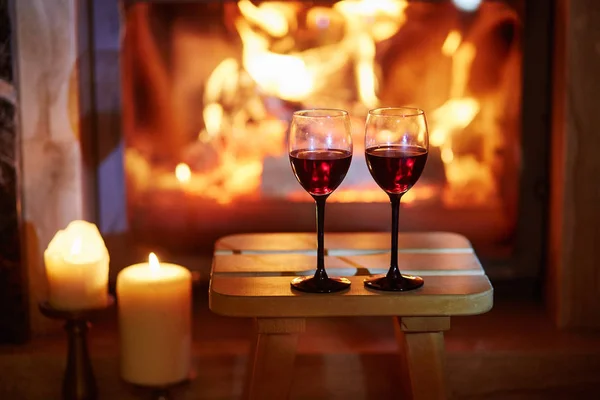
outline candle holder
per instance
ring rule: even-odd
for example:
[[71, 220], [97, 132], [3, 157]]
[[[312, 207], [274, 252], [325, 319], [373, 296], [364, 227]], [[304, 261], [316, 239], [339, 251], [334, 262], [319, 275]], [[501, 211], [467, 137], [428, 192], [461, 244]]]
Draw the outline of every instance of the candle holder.
[[96, 383], [89, 355], [87, 343], [87, 333], [89, 329], [91, 320], [96, 316], [114, 304], [114, 297], [110, 296], [107, 306], [102, 308], [79, 310], [60, 310], [53, 307], [47, 302], [43, 302], [39, 304], [39, 309], [42, 314], [48, 318], [64, 320], [68, 339], [67, 362], [62, 385], [62, 398], [65, 400], [96, 400], [98, 396]]
[[140, 394], [144, 393], [144, 396], [149, 393], [149, 399], [154, 400], [172, 400], [174, 396], [172, 392], [190, 383], [193, 379], [195, 375], [193, 370], [191, 371], [189, 376], [181, 381], [163, 385], [144, 385], [127, 382], [128, 381], [123, 381], [135, 388], [137, 393]]

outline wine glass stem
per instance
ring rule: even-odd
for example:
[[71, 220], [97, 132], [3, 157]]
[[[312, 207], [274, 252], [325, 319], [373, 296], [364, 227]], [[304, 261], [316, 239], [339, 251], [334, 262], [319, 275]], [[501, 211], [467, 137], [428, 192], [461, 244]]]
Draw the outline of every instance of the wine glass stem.
[[390, 268], [386, 276], [388, 279], [397, 280], [402, 278], [398, 265], [398, 228], [399, 212], [401, 196], [403, 196], [399, 194], [389, 194], [390, 201], [392, 209], [392, 223], [391, 246], [391, 251]]
[[328, 279], [328, 276], [325, 270], [324, 255], [324, 227], [325, 205], [327, 196], [315, 196], [316, 208], [317, 230], [317, 268], [314, 277], [317, 281], [324, 281]]

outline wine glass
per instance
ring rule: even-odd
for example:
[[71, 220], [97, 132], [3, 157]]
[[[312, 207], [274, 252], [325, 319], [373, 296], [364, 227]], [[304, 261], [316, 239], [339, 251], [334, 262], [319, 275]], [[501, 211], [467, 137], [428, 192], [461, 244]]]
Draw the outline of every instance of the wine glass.
[[336, 292], [346, 289], [350, 286], [350, 281], [345, 278], [329, 278], [325, 270], [324, 259], [324, 218], [325, 204], [328, 197], [342, 182], [351, 164], [353, 146], [349, 116], [346, 111], [335, 109], [312, 109], [296, 111], [293, 115], [288, 137], [289, 155], [291, 165], [294, 175], [303, 188], [312, 196], [316, 203], [317, 219], [317, 265], [315, 274], [311, 277], [297, 277], [291, 281], [291, 286], [299, 291], [314, 293], [327, 293]]
[[399, 108], [390, 107], [370, 110], [368, 114], [365, 131], [365, 155], [368, 168], [374, 180], [389, 196], [392, 208], [391, 256], [390, 267], [386, 275], [376, 276], [365, 280], [364, 284], [367, 288], [385, 291], [407, 291], [421, 287], [424, 283], [423, 278], [416, 276], [402, 275], [398, 267], [398, 216], [401, 197], [417, 182], [425, 166], [428, 154], [428, 131], [426, 118], [423, 110], [415, 108], [403, 107]]

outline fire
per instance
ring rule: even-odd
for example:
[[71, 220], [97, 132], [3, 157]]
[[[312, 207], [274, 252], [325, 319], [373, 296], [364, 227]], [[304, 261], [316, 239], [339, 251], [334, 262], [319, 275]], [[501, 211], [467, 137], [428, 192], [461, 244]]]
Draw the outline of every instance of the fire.
[[292, 55], [277, 54], [268, 50], [269, 44], [262, 36], [254, 32], [245, 21], [239, 20], [235, 23], [244, 44], [243, 57], [244, 68], [261, 89], [269, 94], [286, 100], [299, 101], [307, 97], [314, 89], [314, 79], [313, 75], [302, 58]]
[[178, 181], [182, 183], [186, 183], [190, 181], [191, 177], [191, 172], [190, 168], [187, 164], [183, 163], [179, 163], [176, 167], [175, 171], [175, 175]]
[[[484, 38], [487, 27], [499, 22], [517, 18], [515, 12], [502, 6], [482, 4], [478, 13], [489, 19], [469, 30], [451, 18], [436, 31], [437, 26], [429, 26], [421, 21], [411, 25], [408, 16], [426, 14], [419, 11], [432, 6], [404, 0], [343, 0], [326, 7], [305, 2], [277, 1], [254, 3], [249, 0], [226, 4], [228, 24], [240, 39], [241, 45], [238, 57], [229, 54], [217, 61], [203, 84], [201, 107], [189, 113], [200, 116], [203, 125], [192, 132], [194, 139], [152, 184], [178, 191], [185, 182], [185, 192], [225, 204], [249, 195], [258, 198], [264, 190], [292, 200], [311, 201], [291, 176], [287, 162], [286, 139], [287, 121], [295, 108], [332, 107], [348, 109], [353, 116], [355, 151], [353, 165], [362, 163], [363, 124], [367, 109], [387, 105], [411, 105], [425, 108], [428, 116], [431, 164], [444, 169], [425, 177], [402, 199], [406, 203], [441, 200], [446, 207], [459, 207], [465, 204], [486, 206], [499, 196], [495, 154], [502, 141], [498, 137], [502, 134], [500, 118], [510, 100], [511, 85], [495, 87], [473, 86], [474, 65], [488, 49]], [[354, 178], [349, 177], [330, 199], [341, 202], [385, 202], [388, 198], [373, 182], [362, 165]], [[147, 189], [156, 173], [141, 146], [127, 149], [126, 168], [134, 178], [131, 184], [137, 190]], [[518, 82], [518, 63], [514, 69], [507, 68], [497, 79], [504, 82]], [[416, 26], [423, 33], [440, 32], [439, 39], [424, 40], [412, 31]], [[414, 55], [396, 59], [406, 46], [411, 46]], [[387, 59], [382, 59], [380, 53], [399, 42]], [[187, 51], [184, 57], [202, 57]], [[495, 8], [485, 14], [486, 7], [499, 7], [500, 13]], [[393, 80], [384, 71], [396, 72]], [[395, 135], [384, 131], [380, 135]], [[187, 87], [183, 81], [178, 87]]]
[[277, 37], [284, 37], [288, 32], [288, 22], [284, 11], [287, 6], [283, 3], [272, 2], [274, 3], [265, 2], [256, 7], [250, 0], [239, 0], [238, 5], [239, 9], [247, 21], [261, 27], [272, 36]]
[[442, 148], [447, 145], [453, 132], [460, 131], [470, 124], [477, 114], [479, 110], [479, 104], [474, 98], [467, 98], [463, 99], [451, 99], [429, 114], [429, 122], [432, 127], [430, 130], [430, 145]]
[[457, 30], [453, 30], [449, 32], [447, 37], [442, 46], [442, 53], [446, 56], [451, 57], [455, 53], [462, 41], [462, 36]]
[[160, 270], [160, 263], [158, 259], [158, 258], [154, 252], [151, 252], [149, 255], [148, 260], [148, 264], [150, 269], [154, 272], [156, 272]]

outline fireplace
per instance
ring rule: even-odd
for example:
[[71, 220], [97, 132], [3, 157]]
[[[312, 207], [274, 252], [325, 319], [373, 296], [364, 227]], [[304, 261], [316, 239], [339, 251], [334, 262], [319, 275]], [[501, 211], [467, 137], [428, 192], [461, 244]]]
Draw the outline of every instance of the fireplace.
[[[328, 203], [327, 231], [388, 231], [390, 214], [387, 198], [370, 177], [363, 158], [362, 133], [367, 109], [380, 105], [416, 105], [425, 109], [429, 117], [431, 145], [429, 161], [421, 181], [403, 199], [400, 230], [431, 230], [454, 231], [467, 235], [491, 268], [499, 262], [514, 275], [529, 276], [537, 274], [542, 247], [530, 246], [538, 265], [520, 266], [515, 257], [524, 205], [532, 202], [523, 181], [539, 180], [538, 167], [528, 176], [529, 159], [522, 158], [527, 140], [520, 135], [527, 116], [523, 111], [522, 99], [533, 97], [527, 82], [523, 83], [523, 59], [538, 55], [545, 39], [532, 43], [526, 34], [536, 2], [512, 1], [485, 1], [474, 11], [465, 11], [451, 1], [384, 1], [254, 2], [243, 0], [235, 2], [125, 2], [121, 23], [123, 38], [119, 47], [120, 81], [114, 80], [115, 59], [96, 44], [96, 92], [100, 104], [106, 91], [123, 94], [118, 104], [112, 103], [110, 122], [123, 126], [123, 145], [113, 151], [117, 139], [112, 133], [109, 154], [99, 154], [99, 214], [105, 233], [129, 232], [137, 243], [162, 247], [166, 252], [209, 252], [216, 237], [231, 233], [265, 231], [313, 231], [315, 214], [309, 198], [293, 179], [287, 158], [285, 140], [286, 127], [293, 110], [312, 107], [337, 107], [349, 110], [353, 118], [355, 153], [350, 173]], [[96, 5], [96, 43], [109, 42], [116, 32], [106, 32], [106, 12], [114, 16], [114, 8]], [[541, 236], [543, 227], [536, 217], [543, 208], [543, 198], [524, 214], [538, 225], [536, 235]], [[100, 149], [106, 149], [106, 124], [99, 110]], [[535, 133], [543, 134], [543, 126], [536, 126]], [[115, 171], [124, 178], [115, 180]]]
[[[59, 0], [55, 3], [22, 0], [9, 2], [15, 49], [13, 56], [18, 126], [13, 156], [4, 157], [15, 172], [10, 191], [19, 195], [9, 205], [21, 222], [19, 230], [8, 226], [8, 237], [18, 238], [22, 232], [22, 263], [9, 263], [3, 293], [29, 300], [29, 318], [32, 333], [47, 331], [48, 323], [37, 311], [37, 302], [44, 299], [45, 278], [41, 254], [55, 232], [72, 220], [81, 218], [97, 222], [109, 244], [125, 249], [122, 253], [111, 251], [111, 271], [115, 272], [127, 263], [140, 261], [144, 253], [135, 254], [136, 245], [156, 238], [132, 237], [128, 219], [124, 160], [122, 79], [120, 75], [122, 21], [117, 0], [82, 2]], [[522, 90], [517, 146], [518, 183], [513, 186], [516, 218], [504, 237], [497, 236], [498, 230], [474, 229], [470, 221], [489, 223], [489, 217], [481, 216], [472, 208], [463, 212], [447, 210], [429, 224], [415, 223], [425, 209], [434, 210], [435, 202], [415, 200], [401, 212], [403, 229], [440, 229], [453, 226], [470, 236], [491, 277], [535, 277], [538, 284], [547, 284], [553, 315], [560, 326], [597, 326], [598, 192], [589, 189], [598, 169], [595, 100], [597, 93], [595, 42], [598, 37], [598, 7], [592, 0], [556, 0], [550, 8], [545, 0], [529, 0], [524, 2], [502, 2], [516, 12], [520, 22]], [[328, 212], [332, 223], [356, 219], [355, 229], [388, 230], [389, 212], [387, 204], [375, 201], [356, 203], [337, 201]], [[255, 218], [254, 230], [293, 213], [312, 232], [313, 207], [308, 203], [276, 198], [269, 204], [271, 219]], [[235, 219], [241, 211], [231, 207], [228, 213], [209, 215], [216, 218]], [[460, 24], [472, 22], [479, 13], [461, 13]], [[203, 253], [184, 243], [182, 253]], [[12, 303], [15, 307], [10, 313], [27, 316], [26, 311]], [[431, 6], [448, 6], [451, 2], [431, 1]], [[209, 237], [199, 237], [197, 243], [210, 242]], [[352, 108], [352, 114], [360, 120], [360, 113]], [[332, 1], [317, 3], [331, 8]], [[367, 220], [354, 218], [369, 213]], [[299, 207], [287, 210], [288, 203]], [[410, 1], [411, 6], [426, 2]], [[250, 222], [239, 230], [253, 227]], [[545, 205], [549, 196], [551, 210]], [[124, 262], [122, 254], [131, 254]]]

